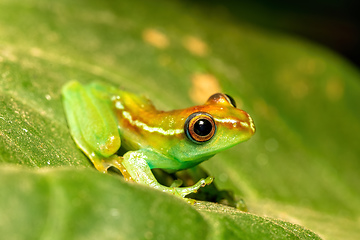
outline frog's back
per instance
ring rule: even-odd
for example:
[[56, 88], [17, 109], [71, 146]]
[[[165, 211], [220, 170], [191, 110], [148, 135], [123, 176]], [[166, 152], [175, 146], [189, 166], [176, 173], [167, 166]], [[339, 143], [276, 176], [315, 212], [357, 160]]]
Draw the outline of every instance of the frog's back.
[[117, 89], [111, 86], [96, 83], [91, 86], [107, 95], [104, 98], [106, 98], [111, 106], [118, 125], [118, 129], [120, 134], [122, 147], [127, 150], [137, 150], [149, 146], [148, 141], [148, 137], [144, 131], [144, 127], [149, 119], [154, 119], [156, 114], [158, 112], [150, 100], [144, 96]]

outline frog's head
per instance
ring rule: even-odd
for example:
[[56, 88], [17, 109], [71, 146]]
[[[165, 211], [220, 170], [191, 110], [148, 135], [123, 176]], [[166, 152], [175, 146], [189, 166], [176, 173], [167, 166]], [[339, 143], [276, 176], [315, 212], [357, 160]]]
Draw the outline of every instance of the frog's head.
[[218, 93], [211, 96], [204, 105], [189, 108], [189, 110], [183, 113], [188, 115], [184, 124], [184, 135], [182, 143], [179, 147], [182, 154], [181, 158], [177, 158], [181, 161], [190, 163], [200, 162], [207, 159], [217, 153], [249, 139], [255, 132], [255, 126], [252, 119], [249, 114], [242, 110], [237, 108], [234, 100], [229, 95]]

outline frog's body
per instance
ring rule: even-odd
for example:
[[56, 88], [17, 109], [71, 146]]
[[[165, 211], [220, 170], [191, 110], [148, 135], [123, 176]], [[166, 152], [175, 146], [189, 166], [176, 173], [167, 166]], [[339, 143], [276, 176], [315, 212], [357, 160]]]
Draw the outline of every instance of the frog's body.
[[[98, 170], [104, 172], [111, 166], [118, 168], [123, 174], [125, 179], [147, 184], [164, 191], [183, 196], [195, 191], [203, 185], [211, 183], [212, 178], [203, 179], [193, 186], [189, 187], [166, 187], [159, 184], [149, 169], [160, 168], [169, 171], [175, 171], [192, 167], [211, 157], [216, 153], [248, 139], [254, 134], [255, 128], [251, 117], [245, 112], [235, 107], [229, 96], [222, 94], [215, 94], [203, 105], [180, 110], [166, 111], [157, 111], [148, 99], [128, 92], [122, 91], [107, 85], [95, 83], [84, 86], [77, 82], [71, 82], [63, 87], [64, 104], [71, 132], [76, 143], [91, 160]], [[122, 158], [116, 154], [120, 147], [127, 151]]]

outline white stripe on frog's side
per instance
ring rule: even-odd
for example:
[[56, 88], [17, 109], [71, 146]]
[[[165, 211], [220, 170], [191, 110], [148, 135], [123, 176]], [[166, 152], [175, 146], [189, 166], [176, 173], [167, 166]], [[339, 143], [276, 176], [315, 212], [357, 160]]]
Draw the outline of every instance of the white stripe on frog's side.
[[250, 117], [250, 126], [249, 123], [233, 119], [229, 118], [225, 118], [221, 119], [219, 118], [215, 118], [213, 119], [217, 122], [224, 123], [229, 123], [233, 125], [233, 127], [237, 127], [238, 122], [242, 127], [247, 128], [251, 128], [253, 132], [254, 130], [255, 132], [255, 129], [254, 124], [252, 119]]
[[184, 129], [173, 129], [165, 130], [161, 128], [157, 127], [151, 127], [142, 122], [138, 120], [133, 120], [131, 115], [129, 112], [125, 111], [122, 112], [124, 118], [126, 119], [133, 125], [143, 129], [143, 130], [153, 133], [151, 132], [156, 132], [165, 135], [173, 135], [182, 134], [184, 131]]
[[222, 123], [228, 123], [237, 124], [238, 121], [234, 119], [226, 118], [221, 119], [219, 118], [214, 118], [215, 121]]
[[250, 125], [246, 122], [241, 122], [238, 120], [233, 119], [229, 118], [225, 118], [221, 119], [219, 118], [215, 118], [213, 119], [217, 122], [224, 123], [228, 123], [233, 125], [233, 127], [237, 127], [238, 122], [242, 127], [248, 128], [249, 126]]

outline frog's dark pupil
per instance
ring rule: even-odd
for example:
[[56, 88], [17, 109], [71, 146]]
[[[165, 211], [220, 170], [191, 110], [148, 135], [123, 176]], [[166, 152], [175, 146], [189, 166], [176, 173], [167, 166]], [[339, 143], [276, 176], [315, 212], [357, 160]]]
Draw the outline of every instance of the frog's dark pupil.
[[194, 125], [194, 131], [197, 135], [202, 136], [207, 136], [212, 130], [212, 125], [209, 120], [205, 119], [199, 119]]

